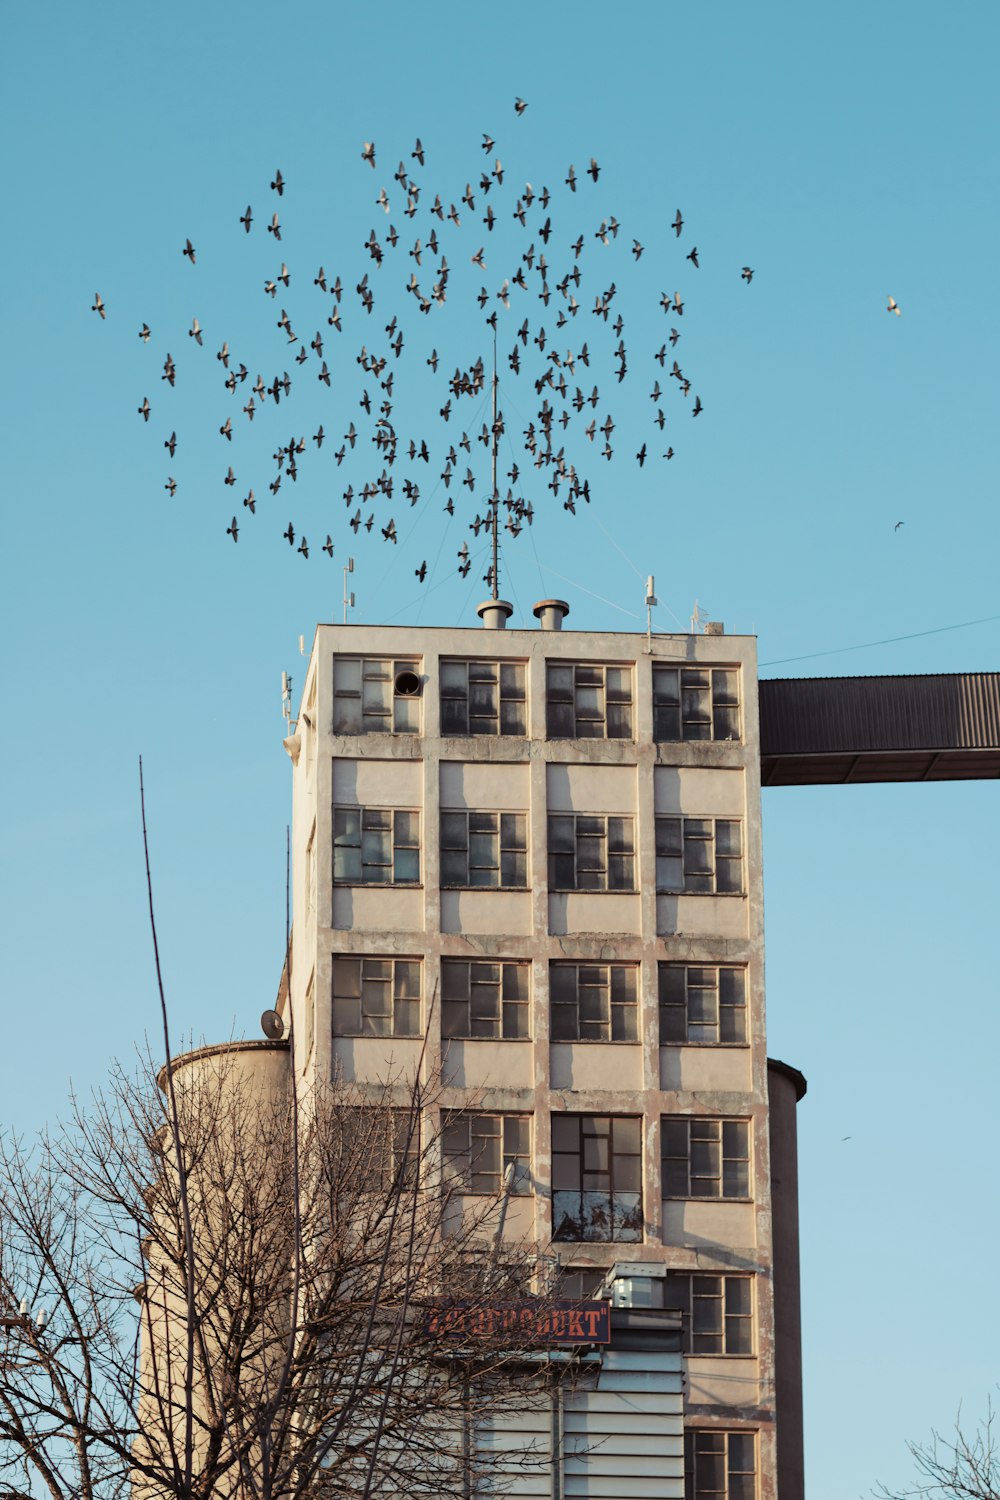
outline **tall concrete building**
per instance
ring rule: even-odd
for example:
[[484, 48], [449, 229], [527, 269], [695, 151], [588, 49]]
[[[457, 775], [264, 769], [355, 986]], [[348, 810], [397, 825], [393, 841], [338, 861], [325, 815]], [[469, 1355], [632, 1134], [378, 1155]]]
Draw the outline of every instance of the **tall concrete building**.
[[[615, 1380], [630, 1411], [650, 1414], [616, 1447], [622, 1478], [554, 1472], [542, 1483], [515, 1475], [515, 1492], [736, 1500], [800, 1500], [803, 1493], [799, 1335], [795, 1107], [806, 1086], [796, 1070], [768, 1060], [765, 1027], [758, 694], [755, 641], [710, 625], [702, 635], [596, 633], [562, 628], [569, 607], [553, 599], [536, 606], [539, 629], [506, 629], [509, 605], [482, 605], [482, 629], [318, 626], [289, 748], [294, 765], [293, 871], [295, 917], [289, 983], [278, 1004], [290, 1013], [301, 1082], [339, 1077], [361, 1086], [425, 1070], [440, 1086], [435, 1108], [448, 1171], [469, 1197], [506, 1197], [505, 1234], [547, 1246], [567, 1297], [604, 1295], [638, 1326], [643, 1308], [660, 1319], [661, 1340], [625, 1336]], [[681, 1367], [683, 1400], [668, 1375]], [[674, 1411], [674, 1444], [662, 1423]]]

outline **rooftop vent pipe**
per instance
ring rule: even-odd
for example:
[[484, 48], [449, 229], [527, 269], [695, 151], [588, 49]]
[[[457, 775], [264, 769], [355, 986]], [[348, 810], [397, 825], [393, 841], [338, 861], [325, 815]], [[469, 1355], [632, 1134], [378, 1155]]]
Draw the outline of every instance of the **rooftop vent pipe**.
[[570, 607], [567, 602], [559, 599], [549, 599], [538, 602], [533, 609], [533, 614], [539, 621], [541, 630], [561, 631], [563, 619], [570, 613]]
[[513, 606], [507, 601], [496, 599], [491, 599], [477, 606], [477, 614], [481, 617], [484, 629], [495, 630], [501, 630], [505, 629], [507, 621], [513, 612]]

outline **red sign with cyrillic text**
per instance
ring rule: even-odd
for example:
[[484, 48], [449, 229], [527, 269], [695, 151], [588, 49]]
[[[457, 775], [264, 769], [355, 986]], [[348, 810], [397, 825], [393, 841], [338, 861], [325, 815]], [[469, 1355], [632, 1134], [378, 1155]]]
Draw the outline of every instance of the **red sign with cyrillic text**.
[[428, 1310], [428, 1332], [448, 1337], [470, 1339], [515, 1338], [526, 1345], [610, 1344], [610, 1304], [602, 1301], [538, 1303], [526, 1302], [485, 1305], [455, 1302]]

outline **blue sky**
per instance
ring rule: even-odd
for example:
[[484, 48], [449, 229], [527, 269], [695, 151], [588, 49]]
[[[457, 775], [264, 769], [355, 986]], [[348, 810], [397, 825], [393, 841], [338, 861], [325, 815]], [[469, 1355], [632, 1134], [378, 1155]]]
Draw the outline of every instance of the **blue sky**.
[[[478, 142], [489, 131], [512, 181], [551, 184], [557, 233], [586, 231], [585, 269], [617, 282], [630, 345], [630, 380], [614, 398], [616, 459], [589, 458], [593, 502], [572, 517], [540, 485], [535, 526], [504, 549], [504, 586], [520, 622], [546, 593], [568, 598], [578, 627], [632, 628], [648, 571], [656, 574], [661, 629], [688, 618], [695, 600], [732, 630], [757, 632], [765, 675], [990, 670], [1000, 665], [1000, 621], [830, 656], [810, 655], [999, 615], [996, 413], [996, 7], [987, 4], [693, 5], [457, 6], [189, 5], [22, 8], [8, 18], [5, 54], [6, 198], [4, 643], [6, 650], [4, 989], [9, 1031], [0, 1062], [3, 1118], [28, 1131], [63, 1110], [70, 1079], [84, 1096], [156, 1021], [142, 876], [136, 757], [144, 755], [165, 977], [177, 1030], [212, 1038], [249, 1030], [275, 993], [283, 939], [288, 766], [281, 748], [280, 671], [302, 672], [297, 639], [339, 612], [342, 558], [356, 556], [357, 620], [469, 624], [483, 585], [453, 571], [469, 516], [446, 517], [432, 464], [419, 506], [396, 512], [400, 546], [348, 532], [341, 492], [350, 474], [310, 444], [300, 483], [269, 497], [270, 445], [323, 423], [338, 435], [357, 412], [356, 297], [329, 393], [307, 370], [291, 402], [226, 444], [217, 428], [235, 406], [214, 356], [224, 337], [272, 372], [289, 367], [274, 324], [282, 306], [310, 337], [331, 304], [311, 284], [319, 263], [351, 287], [368, 266], [361, 242], [386, 221], [374, 198], [419, 134], [427, 151], [426, 190], [454, 198], [487, 161]], [[995, 1247], [997, 787], [977, 784], [769, 791], [764, 796], [770, 1049], [809, 1076], [800, 1124], [808, 1489], [812, 1500], [838, 1500], [908, 1476], [905, 1441], [979, 1410], [995, 1381], [996, 1308], [987, 1288]], [[398, 364], [403, 431], [431, 434], [442, 392], [420, 359], [439, 340], [445, 370], [485, 352], [467, 222], [455, 239], [453, 304], [439, 323], [406, 306], [409, 382]], [[640, 442], [661, 453], [648, 394], [665, 325], [658, 293], [678, 287], [687, 299], [677, 354], [706, 407], [697, 423], [673, 389], [666, 434], [676, 458], [636, 465]], [[603, 174], [570, 197], [562, 178], [594, 155]], [[612, 212], [623, 227], [601, 264], [594, 230]], [[281, 540], [290, 516], [312, 544], [308, 562]], [[294, 281], [273, 303], [262, 287], [285, 259]], [[510, 428], [535, 399], [510, 381]], [[253, 518], [238, 503], [253, 479], [265, 499]], [[159, 379], [166, 350], [180, 368], [175, 392]], [[608, 337], [585, 308], [574, 336]], [[263, 228], [276, 205], [284, 223], [280, 247]], [[171, 427], [182, 441], [173, 465], [160, 446]], [[279, 165], [289, 185], [279, 205], [268, 184]], [[207, 330], [201, 352], [186, 334], [194, 315]], [[501, 313], [501, 374], [514, 314]], [[377, 171], [360, 161], [362, 141], [376, 141]], [[239, 546], [225, 534], [234, 508], [242, 510]], [[680, 206], [687, 224], [679, 244], [667, 226]], [[249, 200], [257, 221], [247, 237], [237, 221]], [[109, 308], [105, 324], [89, 310], [98, 289]], [[482, 278], [495, 291], [505, 251]], [[411, 269], [400, 244], [396, 287]], [[221, 485], [231, 461], [242, 488]]]

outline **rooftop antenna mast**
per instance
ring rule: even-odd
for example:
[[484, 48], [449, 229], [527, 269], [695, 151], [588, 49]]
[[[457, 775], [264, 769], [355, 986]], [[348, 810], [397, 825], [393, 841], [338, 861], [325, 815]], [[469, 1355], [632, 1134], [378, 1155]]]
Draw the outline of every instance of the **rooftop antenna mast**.
[[354, 557], [349, 557], [346, 564], [343, 568], [343, 622], [346, 626], [347, 621], [348, 609], [355, 607], [355, 596], [353, 591], [348, 592], [348, 574], [354, 573], [355, 563]]
[[492, 581], [491, 597], [493, 601], [499, 600], [498, 552], [498, 519], [499, 499], [497, 483], [497, 450], [498, 446], [497, 395], [498, 386], [496, 348], [496, 329], [494, 325], [493, 334], [492, 416], [492, 439], [491, 448], [492, 470]]

